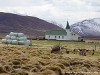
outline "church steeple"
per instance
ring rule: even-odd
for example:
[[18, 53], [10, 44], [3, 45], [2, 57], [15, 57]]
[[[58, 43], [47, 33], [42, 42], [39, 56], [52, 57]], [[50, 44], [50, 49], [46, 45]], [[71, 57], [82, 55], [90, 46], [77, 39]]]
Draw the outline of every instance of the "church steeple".
[[70, 29], [69, 22], [67, 21], [66, 29]]

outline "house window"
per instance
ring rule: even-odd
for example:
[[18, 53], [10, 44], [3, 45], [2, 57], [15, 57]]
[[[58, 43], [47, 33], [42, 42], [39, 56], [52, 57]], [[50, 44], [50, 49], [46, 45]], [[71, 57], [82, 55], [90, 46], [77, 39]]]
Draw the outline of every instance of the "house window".
[[73, 36], [73, 33], [72, 34]]
[[71, 34], [75, 36], [75, 34], [73, 33]]
[[50, 36], [49, 37], [50, 39]]
[[62, 36], [62, 39], [64, 39], [64, 36]]
[[56, 40], [56, 35], [55, 38]]
[[60, 40], [60, 35], [59, 38]]
[[75, 37], [75, 34], [74, 35]]

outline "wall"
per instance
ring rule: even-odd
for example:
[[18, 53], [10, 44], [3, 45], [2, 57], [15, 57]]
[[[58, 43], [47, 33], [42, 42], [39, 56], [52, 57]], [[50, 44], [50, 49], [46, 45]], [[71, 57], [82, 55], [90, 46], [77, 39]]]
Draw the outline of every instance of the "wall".
[[[45, 39], [49, 39], [48, 40], [50, 39], [55, 40], [53, 39], [58, 40], [67, 40], [67, 36], [63, 35], [62, 36], [58, 35], [45, 35]], [[49, 38], [49, 36], [50, 36], [50, 37]], [[55, 38], [55, 36], [56, 36], [56, 37]]]
[[73, 32], [71, 34], [71, 40], [79, 40], [79, 37], [81, 37]]
[[[56, 40], [77, 40], [75, 41], [79, 40], [78, 37], [81, 37], [73, 32], [69, 32], [71, 31], [67, 30], [67, 35], [49, 35], [45, 35], [45, 39], [46, 39], [50, 40], [48, 39]], [[72, 33], [74, 34], [76, 35], [72, 35]], [[56, 38], [54, 37], [56, 36]], [[60, 38], [58, 37], [60, 36]], [[63, 38], [61, 37], [63, 36]], [[49, 38], [49, 36], [50, 36], [50, 37]]]

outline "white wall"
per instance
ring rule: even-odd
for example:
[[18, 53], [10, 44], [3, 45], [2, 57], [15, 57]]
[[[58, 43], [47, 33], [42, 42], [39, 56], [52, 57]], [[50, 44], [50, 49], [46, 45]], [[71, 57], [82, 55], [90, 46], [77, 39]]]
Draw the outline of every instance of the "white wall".
[[[49, 39], [48, 40], [50, 39], [61, 40], [67, 40], [67, 36], [63, 35], [45, 35], [45, 39]], [[55, 38], [55, 36], [56, 36], [56, 37]]]
[[70, 29], [66, 29], [67, 35], [66, 39], [69, 40], [71, 40], [71, 33]]
[[51, 39], [55, 39], [55, 36], [49, 35], [45, 35], [45, 39], [49, 39], [47, 40]]
[[[78, 37], [81, 37], [73, 32], [69, 32], [71, 31], [67, 30], [67, 35], [49, 35], [45, 35], [45, 39], [49, 39], [48, 40], [50, 39], [55, 40], [53, 39], [58, 40], [78, 40]], [[76, 35], [71, 35], [74, 34]], [[56, 38], [54, 37], [56, 36]], [[60, 38], [58, 37], [60, 36]], [[63, 38], [61, 37], [63, 36]]]
[[80, 36], [73, 32], [72, 33], [76, 35], [72, 35], [71, 33], [71, 40], [80, 40], [78, 39]]
[[64, 35], [60, 36], [60, 39], [58, 34], [56, 40], [66, 40], [67, 36]]

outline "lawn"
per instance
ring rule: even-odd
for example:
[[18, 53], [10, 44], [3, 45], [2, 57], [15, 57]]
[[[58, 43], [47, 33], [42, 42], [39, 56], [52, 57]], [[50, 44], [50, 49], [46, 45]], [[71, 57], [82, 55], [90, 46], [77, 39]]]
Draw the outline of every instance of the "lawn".
[[77, 42], [72, 41], [74, 42], [70, 41], [64, 41], [50, 40], [33, 40], [32, 42], [34, 46], [34, 44], [45, 45], [52, 45], [52, 46], [60, 43], [61, 46], [68, 46], [66, 47], [72, 49], [76, 48], [80, 48], [91, 49], [95, 49], [95, 44], [96, 46], [96, 50], [100, 50], [100, 44], [89, 43], [81, 42], [79, 42], [75, 41]]
[[[95, 49], [95, 44], [96, 46], [96, 50], [94, 56], [91, 56], [92, 52], [88, 52], [87, 55], [89, 57], [94, 57], [95, 59], [95, 55], [97, 59], [100, 55], [100, 44], [88, 43], [83, 42], [71, 41], [64, 41], [50, 40], [34, 40], [32, 41], [33, 45], [33, 46], [37, 45], [39, 50], [44, 50], [44, 52], [48, 52], [46, 51], [50, 52], [52, 46], [53, 47], [55, 45], [60, 43], [61, 47], [63, 47], [67, 48], [70, 52], [70, 54], [68, 56], [72, 55], [71, 56], [71, 57], [75, 57], [76, 56], [77, 58], [79, 55], [77, 51], [77, 54], [75, 55], [71, 52], [73, 51], [71, 50], [75, 49], [83, 48], [91, 50]], [[65, 51], [67, 50], [61, 50], [61, 53], [59, 54], [65, 54], [66, 56], [66, 52]], [[78, 55], [78, 56], [77, 56], [77, 55]]]

